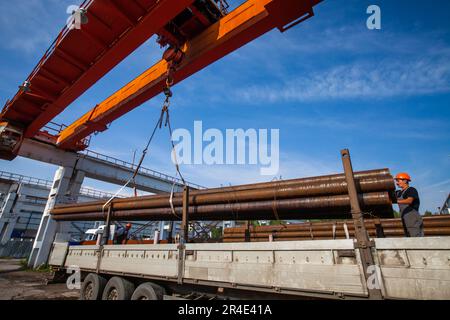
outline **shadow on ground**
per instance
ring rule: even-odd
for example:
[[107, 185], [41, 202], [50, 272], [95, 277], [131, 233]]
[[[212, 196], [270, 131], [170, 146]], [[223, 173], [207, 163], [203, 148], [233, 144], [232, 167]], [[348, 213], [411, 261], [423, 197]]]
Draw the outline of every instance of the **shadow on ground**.
[[79, 290], [68, 290], [65, 283], [46, 284], [51, 277], [50, 272], [35, 271], [26, 269], [19, 259], [0, 259], [0, 300], [76, 300], [79, 296]]

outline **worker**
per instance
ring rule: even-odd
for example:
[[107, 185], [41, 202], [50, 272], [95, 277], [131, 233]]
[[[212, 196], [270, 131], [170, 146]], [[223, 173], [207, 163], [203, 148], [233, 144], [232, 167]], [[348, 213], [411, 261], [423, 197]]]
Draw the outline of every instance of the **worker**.
[[119, 227], [115, 233], [115, 244], [126, 244], [128, 237], [129, 230], [131, 229], [132, 225], [133, 224], [128, 223], [125, 227], [121, 226], [119, 226]]
[[396, 191], [397, 202], [399, 207], [404, 230], [407, 237], [424, 237], [424, 232], [423, 221], [421, 216], [419, 212], [420, 201], [418, 192], [415, 188], [410, 186], [411, 178], [409, 174], [405, 173], [400, 173], [396, 175], [395, 179], [396, 185], [401, 189]]

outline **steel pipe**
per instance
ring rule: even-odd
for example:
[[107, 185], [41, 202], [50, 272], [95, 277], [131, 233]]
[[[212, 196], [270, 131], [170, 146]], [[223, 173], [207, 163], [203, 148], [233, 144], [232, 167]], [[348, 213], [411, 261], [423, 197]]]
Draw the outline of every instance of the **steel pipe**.
[[[287, 198], [317, 196], [322, 195], [336, 195], [348, 192], [344, 174], [336, 175], [280, 181], [203, 190], [192, 190], [189, 203], [193, 205], [199, 205], [217, 203], [223, 203], [243, 201], [264, 200], [280, 198]], [[392, 191], [396, 188], [392, 177], [387, 169], [365, 171], [354, 174], [358, 179], [357, 184], [359, 193], [379, 191]], [[169, 195], [159, 195], [157, 196], [146, 196], [137, 198], [117, 199], [112, 201], [114, 208], [120, 210], [152, 208], [165, 207], [169, 205]], [[58, 214], [83, 213], [102, 211], [105, 201], [96, 201], [87, 203], [57, 206], [50, 212], [54, 215]], [[182, 200], [182, 193], [175, 193], [173, 197], [173, 204], [176, 206], [181, 206]]]
[[[265, 219], [269, 218], [274, 219], [297, 219], [318, 218], [322, 219], [331, 218], [349, 218], [349, 195], [338, 195], [336, 196], [325, 196], [319, 197], [247, 202], [217, 204], [197, 206], [190, 206], [189, 211], [190, 220], [205, 220], [244, 220]], [[157, 221], [161, 220], [168, 221], [181, 219], [182, 212], [181, 207], [176, 207], [174, 214], [169, 207], [165, 208], [161, 208], [122, 210], [117, 210], [114, 206], [113, 220], [142, 220]], [[392, 208], [390, 198], [388, 192], [374, 192], [360, 195], [362, 206], [367, 209], [374, 208], [380, 209], [381, 214], [387, 214], [392, 213]], [[93, 212], [91, 213], [84, 213], [62, 214], [53, 215], [52, 218], [58, 221], [97, 221], [106, 219], [106, 212]]]
[[[276, 240], [281, 240], [285, 241], [294, 240], [302, 240], [324, 238], [333, 238], [333, 225], [336, 225], [335, 234], [335, 238], [345, 238], [345, 233], [342, 224], [347, 223], [349, 235], [354, 238], [354, 227], [352, 221], [345, 221], [341, 222], [315, 222], [292, 225], [265, 226], [249, 227], [249, 236], [251, 241], [262, 239], [262, 241], [267, 241], [269, 236]], [[383, 229], [385, 236], [392, 237], [405, 236], [401, 219], [396, 219], [373, 219], [365, 221], [367, 231], [371, 237], [377, 237], [377, 231], [374, 223], [380, 223]], [[431, 216], [423, 217], [424, 225], [424, 231], [426, 236], [450, 236], [450, 215], [443, 215], [439, 216]], [[225, 228], [223, 239], [224, 242], [236, 242], [245, 240], [245, 227]]]

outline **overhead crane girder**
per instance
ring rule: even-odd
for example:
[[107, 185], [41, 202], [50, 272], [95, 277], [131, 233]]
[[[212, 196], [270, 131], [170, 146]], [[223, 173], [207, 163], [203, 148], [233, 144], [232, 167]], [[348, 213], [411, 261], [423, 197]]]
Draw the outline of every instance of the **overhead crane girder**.
[[[87, 23], [79, 29], [65, 26], [29, 76], [12, 99], [6, 103], [0, 114], [0, 158], [12, 160], [15, 156], [23, 138], [39, 138], [39, 131], [71, 103], [149, 38], [156, 34], [160, 44], [172, 44], [196, 35], [216, 21], [223, 15], [213, 0], [85, 0], [81, 6], [86, 11]], [[74, 149], [84, 149], [86, 145], [79, 142]]]
[[91, 133], [105, 130], [108, 124], [163, 91], [168, 67], [167, 61], [163, 59], [58, 134], [52, 134], [42, 131], [43, 127], [110, 70], [154, 34], [158, 35], [157, 41], [160, 45], [175, 48], [183, 53], [184, 57], [173, 74], [176, 84], [249, 42], [275, 28], [283, 32], [313, 15], [313, 7], [323, 0], [249, 0], [228, 14], [222, 12], [213, 0], [86, 0], [81, 7], [85, 8], [89, 22], [78, 30], [65, 27], [16, 94], [13, 99], [7, 102], [0, 114], [0, 158], [10, 160], [15, 157], [23, 140], [33, 138], [66, 150], [77, 151], [87, 147], [87, 139]]
[[[273, 29], [277, 28], [282, 32], [295, 25], [313, 16], [313, 7], [323, 0], [249, 0], [244, 3], [191, 40], [186, 41], [180, 49], [185, 55], [173, 74], [175, 84], [183, 80], [233, 51]], [[71, 149], [76, 148], [78, 142], [92, 133], [105, 130], [107, 125], [120, 117], [163, 91], [169, 67], [168, 61], [162, 59], [128, 84], [99, 104], [60, 133], [57, 142], [57, 146], [64, 149]]]

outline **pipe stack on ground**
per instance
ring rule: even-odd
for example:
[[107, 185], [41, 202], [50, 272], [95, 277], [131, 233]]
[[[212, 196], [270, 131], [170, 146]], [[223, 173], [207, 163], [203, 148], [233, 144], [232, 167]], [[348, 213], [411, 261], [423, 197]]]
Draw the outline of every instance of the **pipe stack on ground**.
[[[354, 227], [353, 220], [348, 220], [344, 221], [313, 222], [297, 224], [269, 226], [257, 226], [259, 227], [250, 226], [249, 231], [249, 242], [269, 241], [269, 237], [275, 241], [323, 240], [328, 239], [345, 239], [346, 237], [344, 226], [346, 224], [350, 238], [354, 238]], [[401, 219], [365, 219], [365, 223], [366, 229], [371, 237], [377, 237], [377, 225], [381, 226], [385, 237], [405, 237]], [[450, 236], [450, 215], [439, 215], [423, 217], [424, 222], [425, 236]], [[235, 227], [233, 228], [228, 228], [224, 230], [223, 242], [246, 242], [245, 234], [246, 227]]]
[[[281, 219], [285, 220], [306, 219], [344, 219], [350, 217], [350, 204], [346, 182], [344, 174], [289, 180], [285, 180], [229, 187], [200, 190], [191, 190], [189, 200], [189, 219], [195, 221], [246, 220], [259, 220], [263, 219], [274, 220]], [[160, 195], [118, 199], [112, 201], [113, 220], [132, 221], [163, 221], [181, 220], [182, 210], [182, 192], [173, 194], [172, 201], [175, 213], [171, 210], [170, 201], [170, 195]], [[366, 171], [354, 173], [362, 209], [379, 217], [392, 217], [392, 195], [395, 188], [394, 181], [388, 169]], [[104, 206], [105, 202], [98, 201], [86, 203], [58, 206], [51, 211], [52, 219], [59, 221], [95, 221], [106, 220], [107, 210]]]

